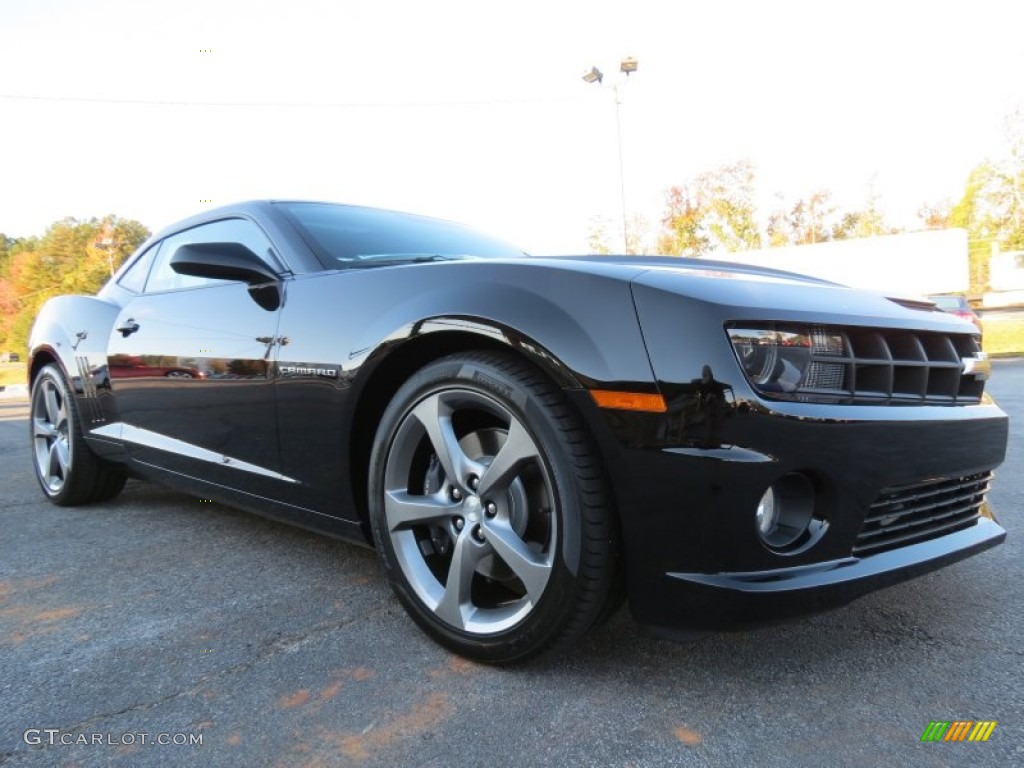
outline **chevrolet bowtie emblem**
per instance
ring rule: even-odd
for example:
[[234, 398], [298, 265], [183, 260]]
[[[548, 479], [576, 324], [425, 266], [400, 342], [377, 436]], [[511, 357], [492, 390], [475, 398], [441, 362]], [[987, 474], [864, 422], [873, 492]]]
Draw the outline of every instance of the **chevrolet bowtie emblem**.
[[979, 351], [973, 356], [961, 358], [962, 370], [962, 375], [973, 375], [976, 379], [987, 380], [991, 374], [991, 362], [985, 352]]

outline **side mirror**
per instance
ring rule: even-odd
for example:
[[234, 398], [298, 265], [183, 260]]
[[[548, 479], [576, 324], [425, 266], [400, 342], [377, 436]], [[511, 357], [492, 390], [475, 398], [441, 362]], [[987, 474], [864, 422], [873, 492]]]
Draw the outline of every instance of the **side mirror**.
[[227, 242], [223, 243], [199, 243], [180, 246], [170, 260], [170, 268], [178, 274], [214, 279], [242, 281], [248, 284], [251, 297], [262, 308], [269, 311], [276, 311], [282, 304], [282, 288], [278, 277], [256, 254], [240, 243]]
[[223, 243], [198, 243], [179, 246], [170, 260], [170, 266], [173, 271], [180, 274], [213, 279], [243, 281], [251, 286], [277, 282], [278, 277], [258, 256], [241, 243], [227, 242]]

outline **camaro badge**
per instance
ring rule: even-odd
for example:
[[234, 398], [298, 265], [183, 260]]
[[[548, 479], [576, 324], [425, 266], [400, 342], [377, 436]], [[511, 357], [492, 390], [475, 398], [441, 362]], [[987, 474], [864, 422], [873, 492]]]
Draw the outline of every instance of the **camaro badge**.
[[288, 364], [278, 363], [277, 370], [279, 376], [292, 378], [301, 377], [315, 377], [338, 378], [338, 369], [334, 367], [322, 367], [314, 365]]

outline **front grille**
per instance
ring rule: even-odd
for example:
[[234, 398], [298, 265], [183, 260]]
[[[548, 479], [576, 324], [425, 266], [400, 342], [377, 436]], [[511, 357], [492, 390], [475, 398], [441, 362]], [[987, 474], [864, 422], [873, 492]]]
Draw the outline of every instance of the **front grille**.
[[979, 518], [981, 506], [989, 487], [991, 471], [969, 476], [887, 489], [883, 491], [872, 505], [853, 548], [854, 556], [869, 555], [928, 540], [969, 527]]
[[[812, 360], [828, 366], [834, 377], [813, 390], [816, 394], [829, 395], [859, 403], [978, 404], [984, 391], [984, 379], [975, 375], [963, 375], [963, 359], [977, 356], [979, 347], [975, 337], [969, 334], [952, 334], [856, 328], [847, 328], [842, 331], [845, 341], [843, 354], [837, 354], [831, 350], [825, 354], [812, 356]], [[835, 387], [834, 380], [840, 370], [843, 375], [843, 386]]]

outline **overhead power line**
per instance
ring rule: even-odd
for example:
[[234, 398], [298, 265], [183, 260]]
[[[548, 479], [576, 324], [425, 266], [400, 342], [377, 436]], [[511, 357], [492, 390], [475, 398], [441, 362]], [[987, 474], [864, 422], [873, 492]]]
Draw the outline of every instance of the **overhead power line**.
[[0, 94], [0, 99], [9, 100], [63, 103], [181, 107], [274, 108], [339, 108], [368, 109], [451, 107], [485, 107], [503, 105], [554, 104], [580, 101], [575, 98], [539, 98], [396, 102], [226, 102], [148, 99], [128, 99], [56, 95]]

